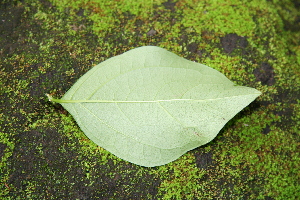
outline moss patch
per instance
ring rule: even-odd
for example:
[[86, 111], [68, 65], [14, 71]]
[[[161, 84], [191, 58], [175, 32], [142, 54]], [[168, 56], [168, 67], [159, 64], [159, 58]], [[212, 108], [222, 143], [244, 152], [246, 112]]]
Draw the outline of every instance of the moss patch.
[[[300, 79], [300, 43], [299, 4], [295, 1], [248, 1], [228, 0], [206, 1], [182, 0], [116, 1], [50, 0], [36, 1], [30, 0], [18, 1], [0, 2], [0, 87], [0, 114], [0, 198], [5, 199], [214, 199], [295, 199], [300, 196], [299, 183], [299, 175]], [[113, 56], [142, 45], [154, 45], [162, 47], [188, 59], [208, 65], [223, 73], [238, 84], [254, 87], [263, 92], [259, 98], [232, 119], [212, 142], [188, 152], [177, 160], [164, 166], [152, 168], [145, 168], [123, 161], [89, 141], [68, 113], [61, 107], [48, 102], [45, 93], [50, 93], [55, 96], [62, 96], [80, 76], [97, 64]]]

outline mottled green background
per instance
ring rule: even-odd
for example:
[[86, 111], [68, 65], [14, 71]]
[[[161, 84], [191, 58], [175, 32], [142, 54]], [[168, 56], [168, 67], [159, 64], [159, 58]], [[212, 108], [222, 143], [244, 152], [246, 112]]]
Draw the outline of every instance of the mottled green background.
[[[2, 0], [0, 4], [0, 166], [0, 199], [268, 199], [297, 199], [300, 195], [299, 129], [300, 125], [300, 1], [280, 0], [148, 0], [142, 1], [120, 0], [116, 1], [96, 0], [91, 1], [85, 0]], [[205, 64], [220, 71], [237, 84], [253, 87], [263, 92], [261, 96], [230, 121], [213, 141], [206, 145], [188, 152], [177, 160], [164, 166], [149, 168], [142, 167], [123, 161], [90, 141], [79, 128], [71, 116], [59, 105], [48, 102], [45, 92], [59, 98], [74, 84], [76, 80], [95, 65], [113, 56], [142, 45], [153, 45], [162, 47], [190, 60]]]

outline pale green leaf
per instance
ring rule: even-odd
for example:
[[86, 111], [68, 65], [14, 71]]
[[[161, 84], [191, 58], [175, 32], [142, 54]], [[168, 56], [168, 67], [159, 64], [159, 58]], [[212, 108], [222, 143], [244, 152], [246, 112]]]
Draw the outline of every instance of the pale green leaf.
[[152, 167], [168, 163], [176, 159], [186, 152], [212, 140], [229, 120], [261, 94], [257, 89], [236, 85], [219, 72], [207, 66], [184, 59], [164, 49], [153, 46], [145, 46], [128, 51], [121, 55], [109, 59], [94, 67], [79, 79], [61, 99], [54, 99], [49, 96], [50, 100], [60, 103], [65, 109], [69, 111], [85, 134], [94, 142], [122, 159], [139, 165]]

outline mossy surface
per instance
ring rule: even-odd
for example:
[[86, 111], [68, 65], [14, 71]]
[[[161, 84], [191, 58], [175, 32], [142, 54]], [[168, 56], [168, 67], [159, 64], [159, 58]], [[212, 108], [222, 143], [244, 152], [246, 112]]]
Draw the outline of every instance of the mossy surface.
[[[254, 0], [250, 1], [230, 0], [177, 0], [114, 1], [92, 0], [36, 0], [11, 1], [5, 0], [0, 3], [0, 142], [0, 199], [297, 199], [300, 195], [300, 158], [299, 154], [300, 100], [300, 5], [295, 1], [284, 0], [280, 1]], [[142, 45], [153, 45], [162, 47], [190, 60], [205, 64], [216, 69], [238, 84], [253, 87], [263, 92], [261, 96], [232, 119], [226, 125], [212, 142], [188, 152], [175, 161], [163, 166], [151, 168], [145, 168], [123, 161], [90, 141], [79, 128], [74, 120], [62, 107], [47, 100], [45, 92], [60, 97], [74, 84], [76, 80], [95, 65], [113, 56]]]

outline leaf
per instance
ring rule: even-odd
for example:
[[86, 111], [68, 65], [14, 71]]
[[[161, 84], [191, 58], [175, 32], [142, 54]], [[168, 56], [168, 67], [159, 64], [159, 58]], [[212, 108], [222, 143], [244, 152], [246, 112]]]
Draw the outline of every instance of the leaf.
[[80, 127], [87, 136], [98, 145], [106, 149], [120, 158], [139, 165], [151, 167], [166, 164], [176, 159], [186, 152], [213, 140], [225, 124], [246, 106], [261, 94], [257, 89], [236, 85], [219, 72], [207, 66], [184, 59], [164, 49], [153, 46], [146, 46], [134, 49], [109, 59], [94, 67], [79, 79], [61, 99], [55, 99], [49, 96], [49, 100], [60, 103], [73, 116]]

